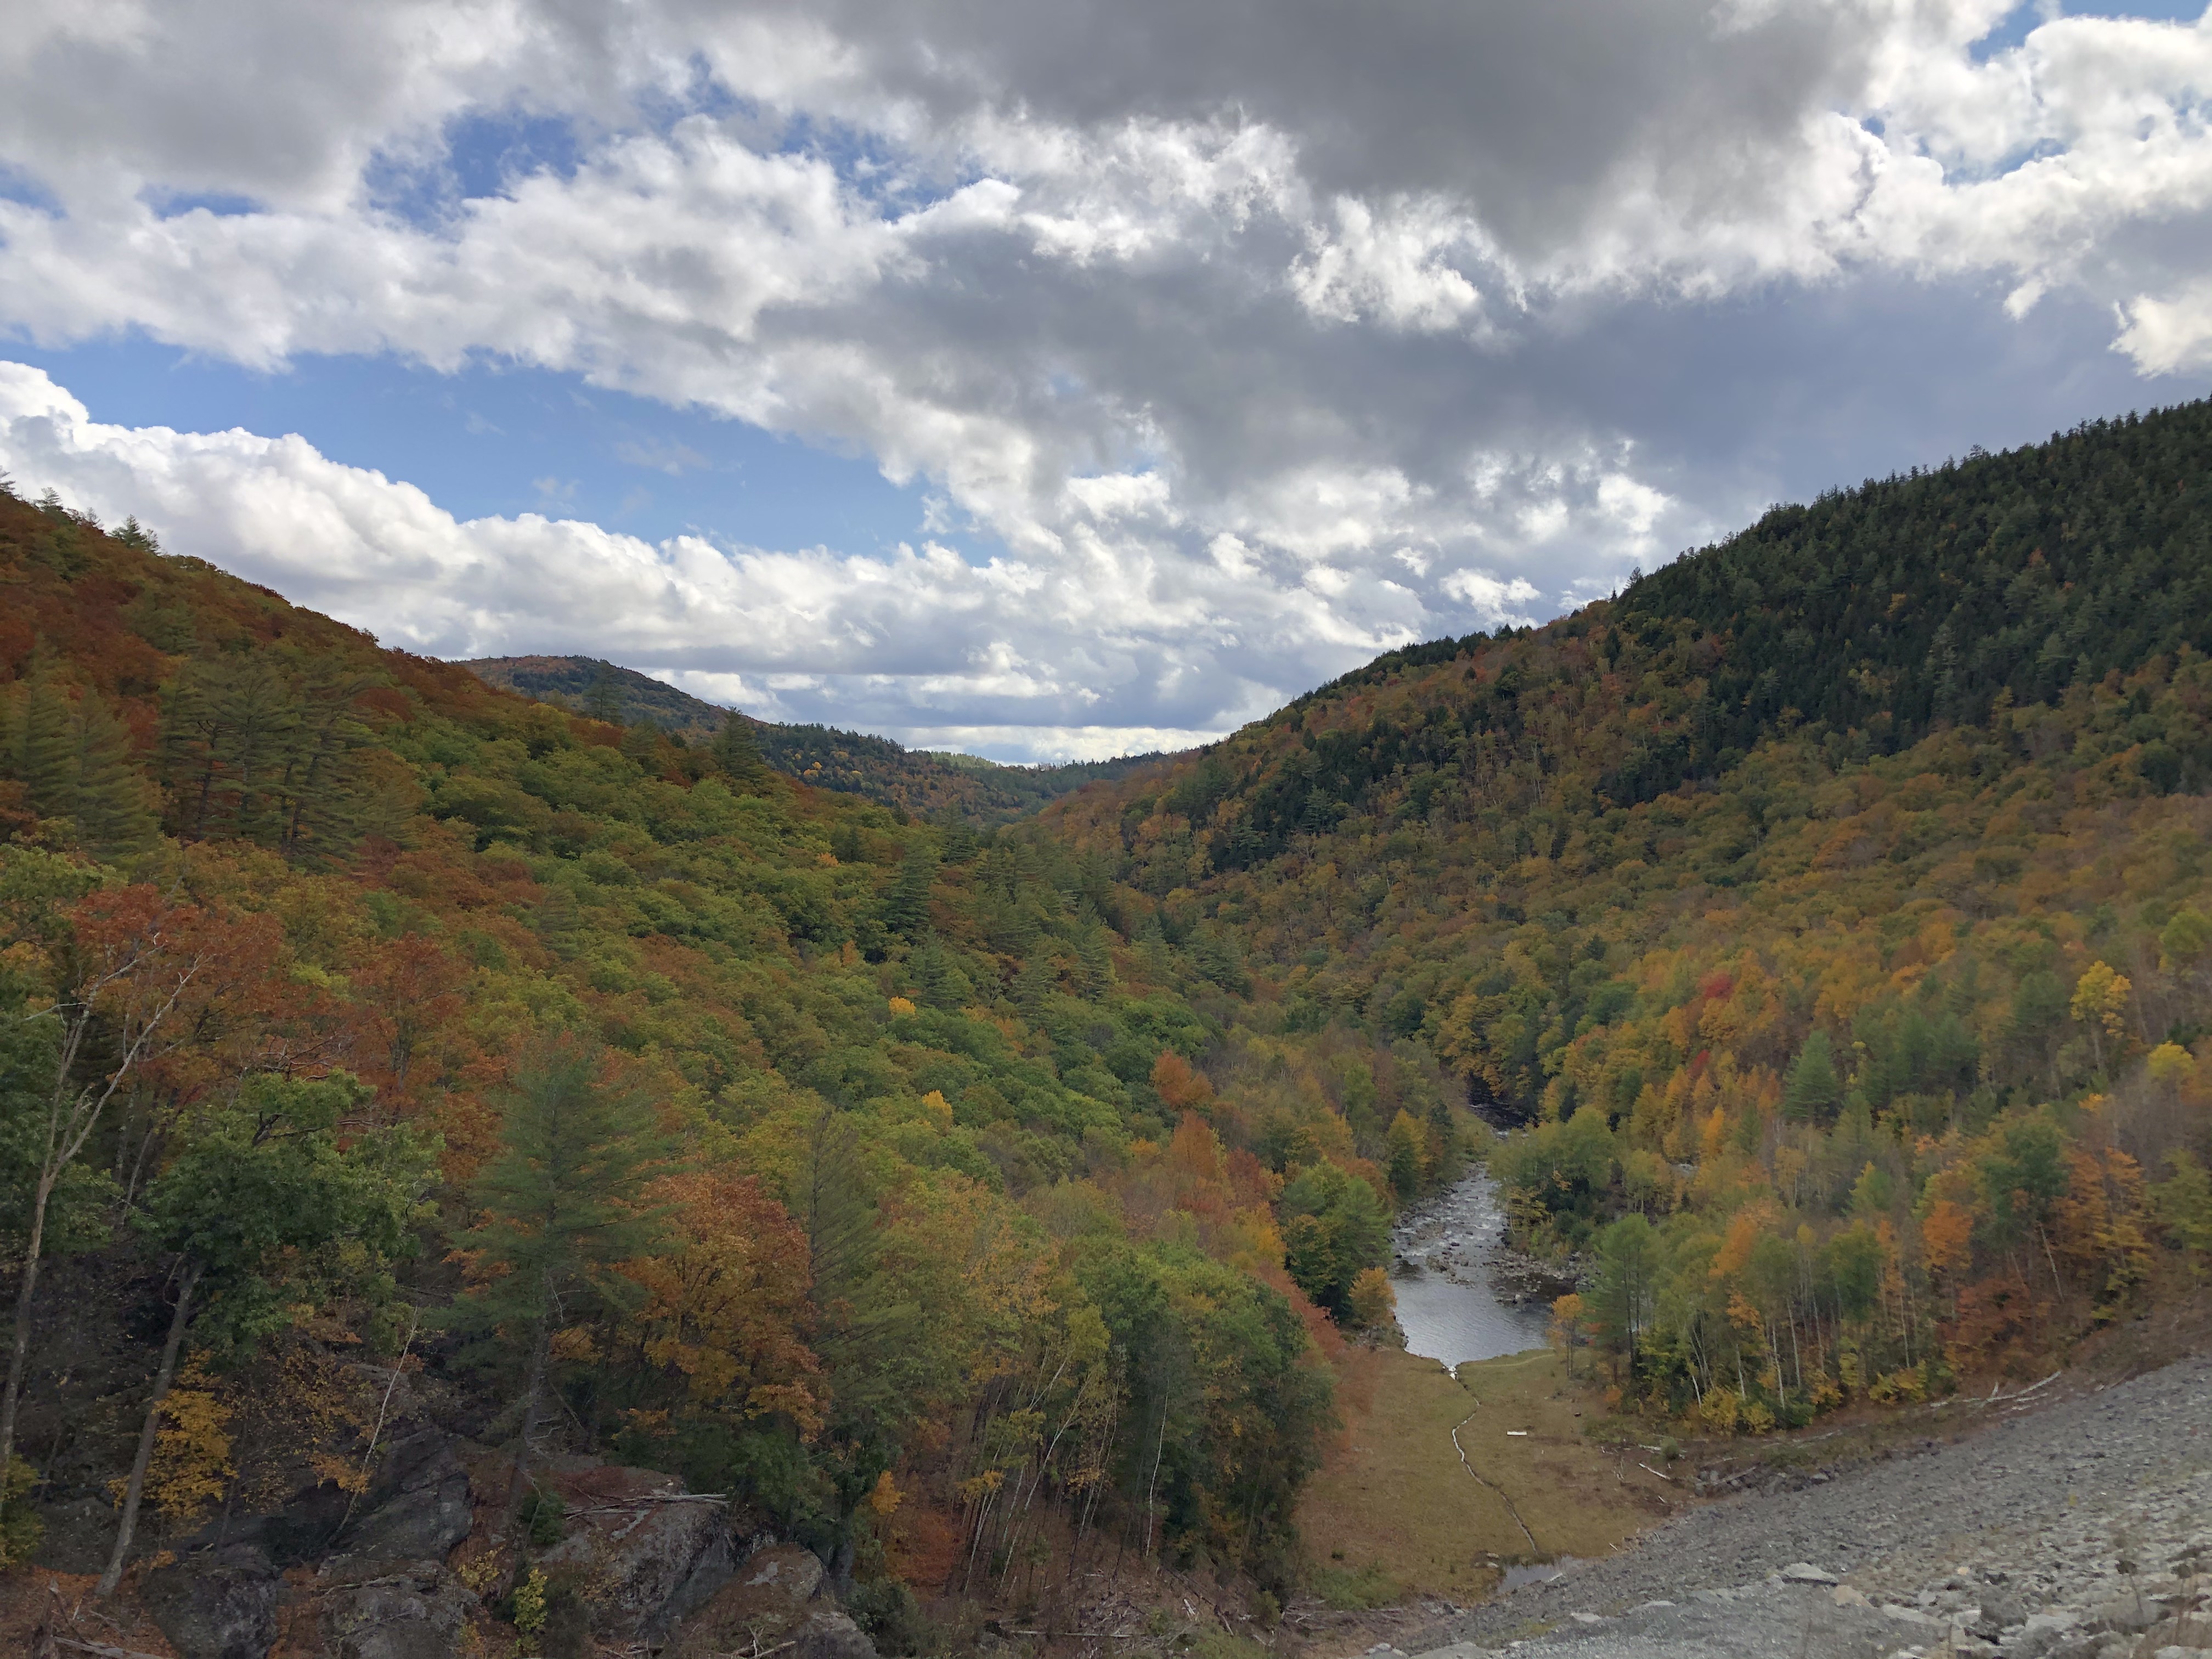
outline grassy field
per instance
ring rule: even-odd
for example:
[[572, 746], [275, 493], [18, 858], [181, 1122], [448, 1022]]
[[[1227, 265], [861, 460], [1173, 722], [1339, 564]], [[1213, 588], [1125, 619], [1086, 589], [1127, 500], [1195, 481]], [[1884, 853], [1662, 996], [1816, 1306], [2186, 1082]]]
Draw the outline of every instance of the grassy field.
[[[1342, 1606], [1425, 1592], [1473, 1601], [1496, 1586], [1504, 1564], [1603, 1553], [1666, 1516], [1680, 1488], [1639, 1467], [1661, 1461], [1634, 1445], [1605, 1447], [1584, 1431], [1603, 1412], [1602, 1401], [1582, 1382], [1569, 1384], [1558, 1356], [1545, 1351], [1462, 1367], [1455, 1379], [1432, 1361], [1389, 1351], [1357, 1356], [1340, 1402], [1347, 1432], [1323, 1469], [1309, 1482], [1298, 1516], [1316, 1591]], [[1466, 1464], [1452, 1443], [1455, 1427]]]

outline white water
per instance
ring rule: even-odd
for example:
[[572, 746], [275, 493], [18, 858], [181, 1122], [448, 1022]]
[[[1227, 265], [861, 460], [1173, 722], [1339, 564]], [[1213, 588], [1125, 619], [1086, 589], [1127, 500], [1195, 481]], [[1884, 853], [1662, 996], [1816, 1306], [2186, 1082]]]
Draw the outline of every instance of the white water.
[[1505, 1219], [1495, 1181], [1477, 1171], [1401, 1219], [1394, 1235], [1393, 1287], [1397, 1297], [1397, 1319], [1409, 1352], [1454, 1367], [1463, 1362], [1493, 1358], [1543, 1346], [1550, 1309], [1538, 1299], [1516, 1306], [1493, 1291], [1488, 1259], [1502, 1243]]

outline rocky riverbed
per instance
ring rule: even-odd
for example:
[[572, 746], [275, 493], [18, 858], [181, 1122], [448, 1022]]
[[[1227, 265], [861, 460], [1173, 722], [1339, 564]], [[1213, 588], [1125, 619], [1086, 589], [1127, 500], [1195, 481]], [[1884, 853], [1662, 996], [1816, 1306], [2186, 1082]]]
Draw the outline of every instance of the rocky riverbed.
[[1940, 1652], [2013, 1659], [2205, 1659], [2212, 1633], [2212, 1357], [2199, 1356], [2119, 1384], [2030, 1403], [1966, 1439], [1922, 1442], [1890, 1460], [1699, 1509], [1650, 1534], [1630, 1551], [1522, 1589], [1427, 1631], [1399, 1637], [1395, 1650], [1462, 1659], [1510, 1647], [1534, 1655], [1571, 1650], [1577, 1659], [1931, 1659]]
[[1544, 1263], [1511, 1249], [1504, 1240], [1505, 1215], [1496, 1182], [1479, 1170], [1404, 1216], [1393, 1233], [1392, 1280], [1398, 1300], [1398, 1322], [1409, 1352], [1452, 1365], [1541, 1346], [1553, 1300], [1574, 1288], [1579, 1263]]

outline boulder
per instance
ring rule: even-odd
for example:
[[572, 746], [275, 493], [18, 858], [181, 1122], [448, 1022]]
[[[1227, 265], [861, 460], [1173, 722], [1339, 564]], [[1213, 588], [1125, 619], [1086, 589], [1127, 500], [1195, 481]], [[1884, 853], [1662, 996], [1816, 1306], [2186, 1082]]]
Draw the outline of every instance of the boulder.
[[2016, 1659], [2043, 1659], [2078, 1635], [2081, 1620], [2078, 1613], [2063, 1610], [2051, 1610], [2033, 1614], [2027, 1618], [2018, 1637], [2008, 1647]]
[[2092, 1626], [2100, 1631], [2135, 1635], [2146, 1631], [2166, 1617], [2166, 1609], [2158, 1602], [2142, 1595], [2125, 1595], [2100, 1603], [2091, 1609], [2089, 1617]]
[[380, 1567], [395, 1571], [418, 1564], [438, 1565], [468, 1533], [471, 1523], [470, 1480], [450, 1438], [427, 1427], [392, 1444], [358, 1515], [338, 1537], [325, 1573], [335, 1571], [358, 1580]]
[[570, 1511], [564, 1538], [534, 1559], [549, 1577], [568, 1581], [592, 1611], [592, 1629], [600, 1636], [631, 1642], [665, 1629], [678, 1617], [704, 1602], [729, 1574], [730, 1559], [724, 1510], [718, 1502], [690, 1498], [673, 1477], [638, 1469], [596, 1464], [553, 1474], [548, 1482]]
[[789, 1659], [876, 1659], [872, 1643], [851, 1619], [821, 1595], [825, 1577], [819, 1559], [798, 1545], [781, 1544], [750, 1555], [702, 1607], [683, 1621], [668, 1651], [672, 1659], [712, 1659], [726, 1654], [757, 1652], [785, 1644]]
[[434, 1567], [425, 1576], [395, 1574], [343, 1585], [325, 1592], [319, 1604], [325, 1653], [333, 1659], [446, 1659], [459, 1649], [462, 1632], [477, 1598], [451, 1576]]
[[193, 1555], [147, 1574], [139, 1591], [139, 1601], [182, 1659], [264, 1659], [277, 1638], [277, 1608], [283, 1589], [283, 1580], [260, 1550], [251, 1546], [232, 1546], [207, 1556]]
[[1838, 1583], [1834, 1575], [1814, 1565], [1801, 1561], [1783, 1568], [1780, 1577], [1785, 1583], [1819, 1586], [1832, 1586]]

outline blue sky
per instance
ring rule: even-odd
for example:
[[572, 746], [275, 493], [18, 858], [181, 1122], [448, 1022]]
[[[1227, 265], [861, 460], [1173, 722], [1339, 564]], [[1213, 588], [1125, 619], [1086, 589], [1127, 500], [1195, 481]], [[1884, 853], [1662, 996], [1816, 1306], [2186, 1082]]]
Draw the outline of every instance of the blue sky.
[[958, 0], [556, 6], [534, 0], [208, 0], [190, 18], [144, 0], [100, 11], [31, 0], [0, 64], [0, 467], [417, 650], [447, 655], [584, 650], [772, 717], [821, 720], [1011, 759], [1094, 755], [1202, 741], [1395, 643], [1553, 615], [1784, 498], [2205, 390], [2212, 351], [2212, 33], [2188, 6], [2076, 16], [1996, 0], [1652, 0], [1281, 9], [1256, 0]]
[[134, 333], [54, 349], [12, 341], [0, 354], [40, 368], [79, 396], [102, 422], [202, 432], [239, 428], [264, 434], [301, 434], [328, 458], [415, 483], [461, 520], [531, 514], [581, 518], [655, 541], [689, 532], [768, 549], [826, 544], [874, 554], [922, 536], [927, 491], [920, 483], [900, 489], [866, 455], [844, 454], [744, 423], [586, 384], [580, 375], [519, 365], [477, 363], [444, 373], [390, 355], [303, 356], [273, 369], [256, 368], [166, 345]]

